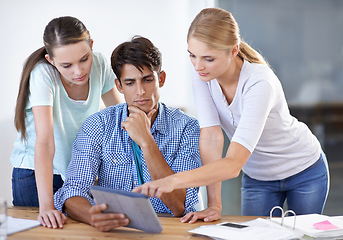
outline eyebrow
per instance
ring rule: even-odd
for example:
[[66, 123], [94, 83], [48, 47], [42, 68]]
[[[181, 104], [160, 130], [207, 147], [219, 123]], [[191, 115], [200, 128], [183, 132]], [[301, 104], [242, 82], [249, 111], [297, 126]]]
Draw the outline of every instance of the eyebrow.
[[89, 55], [90, 53], [91, 52], [87, 52], [85, 55], [80, 58], [81, 59], [82, 59]]
[[133, 78], [126, 78], [121, 80], [124, 82], [131, 81], [135, 81], [137, 79]]
[[[88, 52], [79, 59], [81, 60], [86, 57], [90, 55], [90, 52]], [[71, 64], [67, 62], [63, 63], [63, 62], [59, 64], [61, 65], [66, 65]]]
[[150, 74], [143, 76], [142, 79], [146, 79], [147, 78], [155, 76], [154, 75], [154, 73], [150, 73]]
[[[209, 55], [207, 56], [202, 56], [200, 57], [207, 58], [212, 58], [214, 57]], [[195, 55], [191, 52], [191, 51], [187, 50], [189, 54]]]
[[[129, 81], [136, 81], [136, 78], [126, 78], [121, 80], [124, 82]], [[145, 79], [151, 77], [155, 76], [154, 75], [153, 73], [146, 75], [141, 78], [141, 79]]]

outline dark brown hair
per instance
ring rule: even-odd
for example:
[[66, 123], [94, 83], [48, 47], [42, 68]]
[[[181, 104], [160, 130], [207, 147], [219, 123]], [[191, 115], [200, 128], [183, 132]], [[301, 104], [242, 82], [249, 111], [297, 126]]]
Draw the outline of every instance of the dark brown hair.
[[111, 65], [114, 72], [119, 81], [122, 73], [122, 68], [124, 64], [131, 64], [135, 66], [138, 70], [142, 71], [144, 66], [148, 67], [151, 71], [155, 71], [159, 74], [161, 70], [162, 60], [161, 52], [155, 47], [151, 41], [146, 38], [139, 36], [135, 36], [129, 42], [125, 42], [116, 47], [112, 53], [111, 58]]

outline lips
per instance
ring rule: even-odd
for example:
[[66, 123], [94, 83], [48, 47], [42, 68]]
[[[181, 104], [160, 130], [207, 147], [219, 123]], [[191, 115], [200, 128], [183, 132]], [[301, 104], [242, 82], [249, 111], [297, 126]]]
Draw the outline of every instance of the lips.
[[138, 99], [140, 100], [135, 100], [135, 103], [139, 104], [137, 105], [142, 105], [146, 104], [149, 100], [150, 99]]
[[202, 77], [209, 75], [207, 74], [209, 73], [204, 73], [198, 72], [198, 74]]
[[85, 75], [79, 78], [75, 78], [76, 81], [81, 81], [85, 80], [85, 79], [87, 75], [86, 73]]

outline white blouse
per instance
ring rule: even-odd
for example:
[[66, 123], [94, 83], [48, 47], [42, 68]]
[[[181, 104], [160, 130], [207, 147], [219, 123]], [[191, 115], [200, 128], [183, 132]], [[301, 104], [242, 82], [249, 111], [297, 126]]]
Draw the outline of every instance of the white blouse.
[[231, 104], [228, 104], [219, 84], [216, 79], [206, 82], [200, 80], [199, 75], [195, 73], [193, 79], [193, 92], [198, 115], [201, 128], [220, 125], [227, 135], [230, 140], [239, 143], [251, 152], [251, 156], [243, 168], [243, 171], [249, 176], [255, 179], [266, 181], [283, 179], [298, 173], [310, 166], [319, 159], [320, 154], [322, 150], [319, 142], [304, 123], [300, 122], [290, 114], [283, 90], [280, 81], [269, 67], [261, 64], [250, 63], [245, 60], [242, 67], [235, 96]]

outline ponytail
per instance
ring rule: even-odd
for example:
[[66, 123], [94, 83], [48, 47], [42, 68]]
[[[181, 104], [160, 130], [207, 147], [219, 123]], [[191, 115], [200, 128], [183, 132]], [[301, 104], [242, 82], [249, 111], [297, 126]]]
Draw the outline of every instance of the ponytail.
[[31, 54], [27, 59], [24, 65], [20, 83], [16, 106], [15, 109], [15, 116], [14, 120], [15, 126], [18, 132], [20, 131], [21, 133], [21, 139], [26, 139], [26, 127], [25, 123], [26, 115], [26, 106], [28, 101], [29, 95], [29, 82], [30, 74], [33, 69], [38, 62], [46, 61], [45, 56], [47, 53], [44, 46]]
[[269, 66], [268, 62], [263, 58], [263, 56], [254, 49], [248, 44], [242, 40], [241, 39], [239, 46], [239, 51], [238, 56], [252, 63], [256, 63], [263, 64]]

